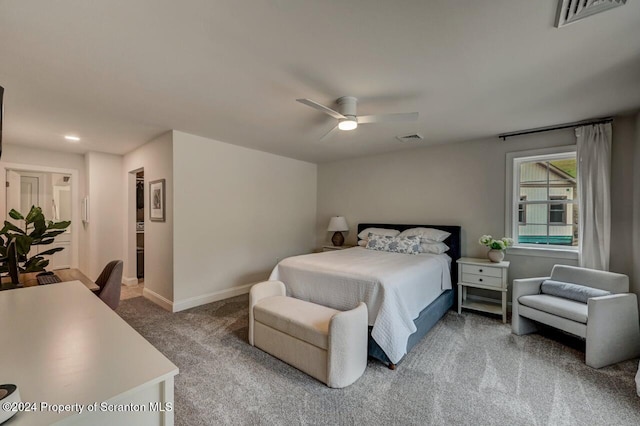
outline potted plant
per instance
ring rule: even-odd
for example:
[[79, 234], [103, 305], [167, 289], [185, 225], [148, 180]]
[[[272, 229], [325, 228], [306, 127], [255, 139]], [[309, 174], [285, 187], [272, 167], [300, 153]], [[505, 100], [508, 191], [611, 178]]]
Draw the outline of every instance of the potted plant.
[[488, 252], [488, 257], [490, 261], [496, 263], [501, 262], [504, 258], [504, 251], [509, 247], [513, 246], [514, 240], [510, 238], [504, 237], [501, 239], [495, 239], [490, 235], [484, 235], [479, 239], [479, 243], [486, 246], [490, 248]]
[[25, 223], [22, 228], [8, 221], [4, 221], [4, 226], [0, 231], [0, 272], [4, 273], [8, 272], [7, 255], [8, 246], [11, 241], [15, 239], [19, 272], [24, 273], [44, 271], [50, 262], [43, 257], [64, 250], [64, 247], [57, 247], [42, 251], [32, 256], [29, 256], [32, 246], [44, 246], [52, 244], [57, 236], [65, 232], [70, 225], [70, 221], [55, 222], [46, 220], [40, 207], [33, 206], [26, 216], [13, 209], [8, 213], [12, 219]]

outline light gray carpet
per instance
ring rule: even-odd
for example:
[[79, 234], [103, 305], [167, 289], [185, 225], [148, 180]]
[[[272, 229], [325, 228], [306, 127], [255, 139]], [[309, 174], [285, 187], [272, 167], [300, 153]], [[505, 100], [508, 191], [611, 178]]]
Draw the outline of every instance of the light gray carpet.
[[510, 333], [510, 327], [493, 318], [470, 313], [457, 314], [450, 311], [403, 361], [397, 371], [391, 371], [378, 362], [370, 361], [364, 376], [349, 388], [334, 390], [248, 344], [248, 299], [245, 295], [174, 314], [168, 313], [142, 297], [123, 301], [117, 311], [131, 325], [180, 368], [175, 384], [176, 425], [249, 424], [386, 424], [583, 425], [640, 425], [640, 399], [636, 396], [634, 378], [638, 365], [637, 359], [596, 371], [583, 363], [584, 353], [551, 338], [539, 335], [515, 336]]

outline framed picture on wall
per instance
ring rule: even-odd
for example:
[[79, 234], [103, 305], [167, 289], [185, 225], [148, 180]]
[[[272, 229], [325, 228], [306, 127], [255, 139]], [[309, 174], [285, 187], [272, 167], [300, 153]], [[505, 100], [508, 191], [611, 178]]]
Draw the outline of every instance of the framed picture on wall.
[[149, 184], [149, 192], [150, 196], [149, 209], [150, 220], [153, 221], [165, 222], [165, 204], [166, 200], [165, 189], [165, 179], [158, 179], [160, 180], [151, 181]]

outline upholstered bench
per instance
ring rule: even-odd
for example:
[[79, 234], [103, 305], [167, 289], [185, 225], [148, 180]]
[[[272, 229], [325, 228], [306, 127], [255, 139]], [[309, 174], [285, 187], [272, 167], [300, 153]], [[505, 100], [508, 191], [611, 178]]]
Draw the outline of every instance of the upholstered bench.
[[351, 311], [340, 311], [298, 299], [287, 297], [284, 284], [279, 281], [267, 281], [255, 285], [250, 289], [249, 314], [249, 343], [255, 346], [334, 388], [342, 388], [354, 383], [363, 373], [367, 365], [368, 323], [368, 311], [364, 302]]

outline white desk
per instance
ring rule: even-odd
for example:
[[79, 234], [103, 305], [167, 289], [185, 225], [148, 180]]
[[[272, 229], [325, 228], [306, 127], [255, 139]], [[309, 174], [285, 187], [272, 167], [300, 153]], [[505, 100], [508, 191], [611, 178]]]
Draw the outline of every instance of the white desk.
[[[23, 402], [46, 402], [50, 404], [82, 404], [85, 408], [83, 412], [19, 412], [5, 425], [80, 424], [102, 425], [125, 424], [148, 425], [173, 425], [173, 411], [150, 411], [150, 403], [173, 403], [174, 377], [178, 372], [178, 368], [149, 343], [79, 281], [73, 281], [46, 286], [37, 286], [0, 292], [0, 383], [17, 384]], [[146, 412], [102, 412], [99, 407], [102, 402], [109, 404], [140, 404], [146, 406]], [[98, 402], [98, 412], [88, 412], [86, 406]]]

